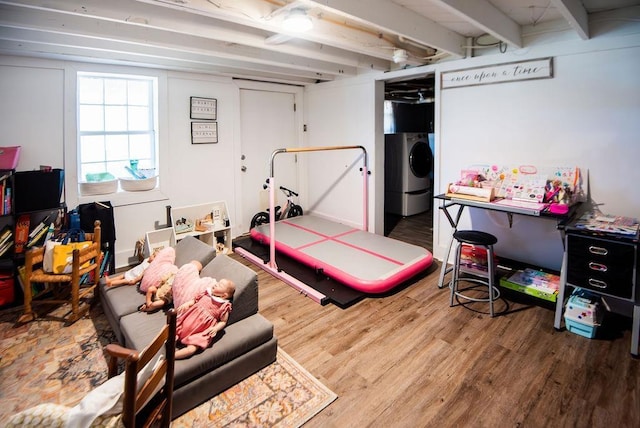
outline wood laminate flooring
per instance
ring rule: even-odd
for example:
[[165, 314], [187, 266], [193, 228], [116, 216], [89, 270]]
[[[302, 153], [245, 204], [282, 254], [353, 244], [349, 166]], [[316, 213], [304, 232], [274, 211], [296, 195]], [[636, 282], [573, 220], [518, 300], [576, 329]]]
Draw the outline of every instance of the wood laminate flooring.
[[430, 211], [406, 217], [385, 213], [385, 236], [423, 247], [431, 251], [433, 247], [433, 214], [431, 209]]
[[260, 313], [273, 323], [280, 346], [340, 397], [307, 423], [307, 427], [640, 427], [640, 360], [630, 357], [630, 318], [606, 317], [601, 338], [591, 340], [568, 332], [553, 329], [553, 308], [516, 296], [495, 304], [499, 315], [492, 319], [485, 304], [449, 307], [449, 289], [437, 289], [439, 262], [405, 286], [385, 296], [368, 297], [345, 309], [332, 305], [321, 306], [234, 253], [234, 258], [258, 272]]

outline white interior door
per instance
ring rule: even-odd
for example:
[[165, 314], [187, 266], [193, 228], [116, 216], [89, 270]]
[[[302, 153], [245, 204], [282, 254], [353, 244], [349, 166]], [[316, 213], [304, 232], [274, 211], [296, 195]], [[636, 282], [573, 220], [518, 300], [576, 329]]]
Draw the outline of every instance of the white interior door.
[[[270, 174], [271, 157], [274, 150], [299, 146], [297, 139], [295, 112], [295, 94], [289, 93], [249, 89], [240, 89], [240, 96], [242, 148], [241, 152], [242, 210], [240, 231], [241, 235], [249, 231], [251, 218], [259, 211], [264, 211], [268, 204], [268, 192], [262, 188]], [[296, 154], [280, 154], [275, 157], [274, 172], [276, 187], [283, 186], [298, 192], [298, 177], [296, 165]], [[277, 190], [278, 204], [284, 206], [286, 200], [283, 193]]]

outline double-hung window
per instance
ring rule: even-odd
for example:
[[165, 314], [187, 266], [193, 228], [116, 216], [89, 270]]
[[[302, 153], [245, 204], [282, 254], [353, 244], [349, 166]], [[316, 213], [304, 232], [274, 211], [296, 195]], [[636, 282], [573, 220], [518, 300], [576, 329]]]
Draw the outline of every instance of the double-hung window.
[[157, 77], [131, 75], [79, 72], [77, 76], [78, 158], [78, 182], [94, 181], [112, 177], [134, 177], [129, 169], [156, 170], [159, 164], [157, 109]]

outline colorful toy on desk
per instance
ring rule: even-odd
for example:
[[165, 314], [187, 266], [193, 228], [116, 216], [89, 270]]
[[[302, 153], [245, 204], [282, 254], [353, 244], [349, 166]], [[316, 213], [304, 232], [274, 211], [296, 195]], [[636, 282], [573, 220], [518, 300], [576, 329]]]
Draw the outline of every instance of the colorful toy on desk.
[[469, 172], [463, 172], [463, 175], [461, 179], [455, 183], [455, 185], [469, 187], [477, 187], [482, 188], [482, 182], [487, 180], [480, 174]]
[[487, 188], [467, 186], [463, 186], [455, 184], [449, 184], [447, 191], [446, 196], [454, 198], [468, 199], [473, 200], [487, 202], [491, 202], [494, 198], [494, 188]]
[[553, 214], [562, 215], [567, 214], [569, 210], [569, 206], [570, 198], [572, 193], [568, 186], [558, 179], [548, 180], [545, 187], [544, 203], [549, 203], [548, 211]]
[[569, 206], [566, 204], [557, 203], [553, 203], [549, 205], [549, 212], [553, 214], [562, 215], [567, 214], [569, 210]]
[[456, 182], [449, 185], [447, 191], [447, 196], [452, 197], [489, 202], [494, 198], [493, 188], [484, 188], [482, 183], [487, 180], [482, 175], [474, 172], [463, 171], [461, 179]]

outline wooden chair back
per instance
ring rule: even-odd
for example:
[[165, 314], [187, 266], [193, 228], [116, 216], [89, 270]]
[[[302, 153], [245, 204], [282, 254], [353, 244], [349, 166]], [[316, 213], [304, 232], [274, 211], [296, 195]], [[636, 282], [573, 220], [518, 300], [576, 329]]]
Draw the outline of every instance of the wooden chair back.
[[[80, 300], [93, 292], [100, 279], [101, 230], [99, 220], [94, 223], [94, 233], [85, 233], [85, 239], [93, 243], [82, 249], [75, 249], [72, 254], [72, 268], [70, 274], [57, 274], [45, 272], [42, 265], [44, 260], [45, 248], [41, 247], [31, 249], [25, 253], [24, 311], [18, 321], [20, 323], [29, 322], [36, 318], [36, 314], [32, 306], [36, 304], [58, 304], [71, 303], [71, 310], [68, 316], [62, 318], [68, 323], [74, 322], [89, 310], [89, 305], [80, 308]], [[45, 295], [52, 294], [54, 296], [34, 302], [32, 283], [47, 283], [46, 288], [41, 294]], [[70, 284], [69, 297], [62, 298], [56, 284], [66, 283]], [[81, 280], [87, 273], [92, 280], [81, 284]]]
[[[142, 352], [126, 348], [116, 344], [108, 344], [105, 351], [110, 355], [109, 366], [109, 377], [116, 376], [118, 359], [122, 358], [125, 362], [125, 379], [122, 421], [125, 428], [160, 426], [169, 428], [172, 416], [172, 402], [174, 383], [176, 313], [174, 309], [167, 311], [167, 323], [149, 345]], [[138, 385], [138, 375], [164, 346], [164, 359], [156, 367], [148, 379], [142, 385]], [[163, 379], [165, 384], [159, 388]]]

